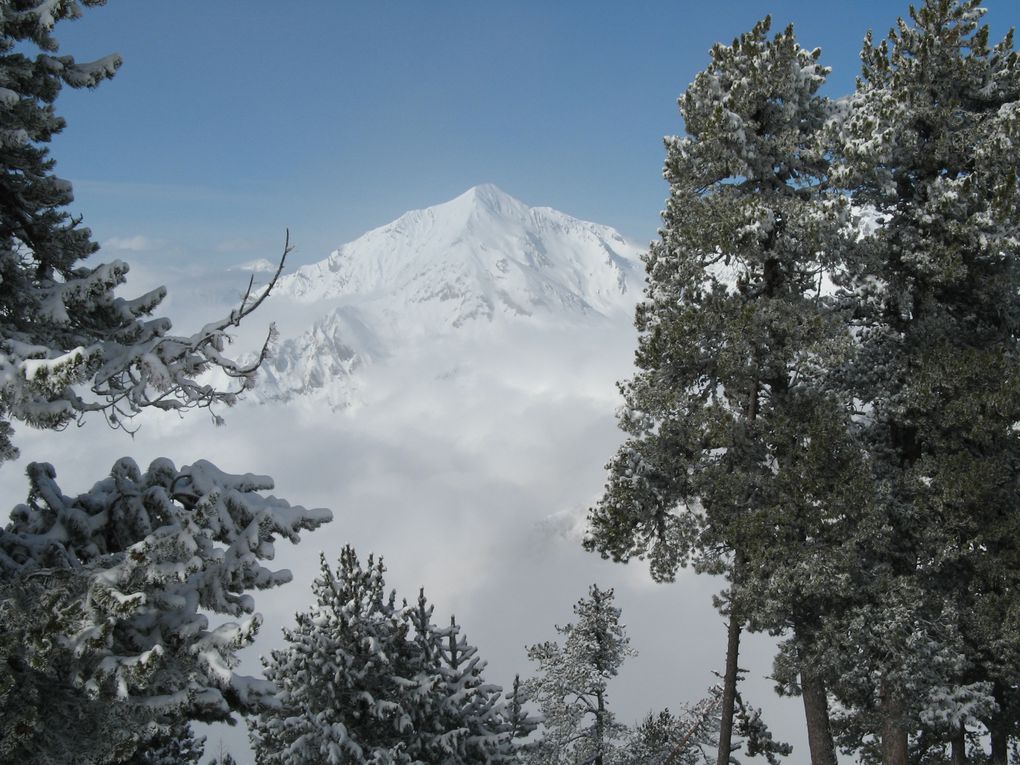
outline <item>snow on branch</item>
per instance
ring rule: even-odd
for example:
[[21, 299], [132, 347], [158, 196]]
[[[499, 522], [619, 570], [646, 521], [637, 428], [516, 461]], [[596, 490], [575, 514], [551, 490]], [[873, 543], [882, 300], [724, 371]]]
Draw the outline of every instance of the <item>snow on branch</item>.
[[[268, 477], [249, 474], [231, 475], [204, 461], [179, 469], [168, 459], [157, 459], [144, 474], [130, 458], [123, 458], [90, 491], [73, 498], [62, 494], [52, 465], [33, 463], [29, 468], [30, 490], [28, 502], [13, 509], [11, 525], [0, 533], [0, 577], [11, 585], [41, 577], [59, 582], [71, 576], [85, 593], [76, 614], [54, 639], [77, 658], [72, 675], [61, 680], [96, 697], [121, 700], [208, 719], [228, 719], [232, 710], [257, 708], [272, 703], [272, 684], [235, 674], [237, 650], [251, 643], [262, 622], [249, 591], [274, 587], [290, 580], [290, 571], [267, 569], [262, 562], [273, 558], [276, 537], [298, 542], [301, 531], [312, 530], [333, 518], [329, 510], [298, 507], [265, 493], [274, 486]], [[224, 614], [231, 619], [213, 627], [208, 614]]]
[[[0, 405], [10, 419], [18, 419], [40, 428], [59, 428], [89, 412], [102, 412], [112, 427], [126, 427], [126, 421], [147, 407], [177, 411], [234, 404], [242, 392], [250, 388], [276, 334], [273, 325], [254, 360], [241, 363], [225, 353], [232, 338], [229, 332], [262, 304], [278, 280], [291, 247], [288, 233], [277, 268], [269, 284], [255, 291], [252, 279], [239, 305], [221, 320], [207, 324], [192, 335], [173, 335], [171, 322], [164, 318], [146, 318], [161, 302], [166, 292], [161, 288], [129, 301], [115, 296], [113, 291], [124, 282], [128, 267], [120, 260], [75, 272], [73, 278], [26, 285], [26, 299], [35, 303], [36, 319], [22, 328], [8, 325], [0, 334]], [[216, 369], [236, 384], [219, 390], [202, 376]]]

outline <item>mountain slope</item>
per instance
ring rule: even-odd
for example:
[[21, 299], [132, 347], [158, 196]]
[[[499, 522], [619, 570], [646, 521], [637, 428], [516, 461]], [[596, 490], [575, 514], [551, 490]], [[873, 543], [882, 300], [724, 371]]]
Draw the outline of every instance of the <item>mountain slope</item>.
[[[337, 249], [325, 260], [303, 267], [281, 280], [273, 294], [276, 305], [290, 303], [303, 315], [316, 316], [309, 327], [281, 342], [255, 393], [262, 399], [278, 399], [323, 390], [348, 387], [346, 381], [364, 364], [379, 361], [441, 338], [471, 337], [495, 331], [498, 326], [528, 322], [536, 325], [628, 320], [641, 291], [643, 272], [639, 259], [641, 250], [608, 227], [576, 219], [552, 209], [530, 207], [488, 184], [473, 188], [447, 203], [409, 213]], [[331, 395], [331, 403], [342, 406], [344, 396]]]

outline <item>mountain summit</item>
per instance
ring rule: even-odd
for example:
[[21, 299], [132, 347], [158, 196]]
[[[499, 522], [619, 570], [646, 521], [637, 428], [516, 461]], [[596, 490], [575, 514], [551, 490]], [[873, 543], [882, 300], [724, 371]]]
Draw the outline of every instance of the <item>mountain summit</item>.
[[423, 330], [434, 333], [441, 325], [458, 326], [477, 318], [492, 319], [499, 315], [529, 316], [538, 313], [610, 313], [633, 304], [631, 293], [640, 287], [639, 249], [608, 227], [581, 221], [549, 208], [532, 208], [491, 185], [480, 185], [443, 204], [409, 213], [337, 249], [325, 260], [299, 269], [280, 283], [278, 292], [304, 302], [345, 297], [386, 300], [393, 307], [429, 306], [431, 316]]
[[489, 326], [511, 322], [598, 322], [610, 317], [629, 320], [642, 285], [641, 250], [610, 227], [582, 221], [547, 207], [531, 207], [489, 184], [474, 187], [452, 200], [426, 209], [411, 211], [335, 250], [326, 259], [300, 268], [279, 282], [273, 300], [291, 301], [300, 313], [317, 317], [307, 331], [283, 341], [267, 369], [260, 389], [274, 399], [330, 386], [334, 380], [349, 377], [359, 365], [400, 353], [401, 347], [470, 330], [476, 334]]

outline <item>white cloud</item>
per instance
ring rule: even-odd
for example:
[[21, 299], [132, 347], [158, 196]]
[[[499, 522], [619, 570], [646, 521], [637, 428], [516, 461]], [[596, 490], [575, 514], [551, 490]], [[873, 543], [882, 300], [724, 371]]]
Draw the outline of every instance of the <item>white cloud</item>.
[[117, 236], [106, 239], [101, 245], [102, 249], [107, 250], [141, 253], [142, 252], [150, 252], [160, 248], [166, 244], [161, 240], [151, 238], [140, 234], [130, 236]]
[[[675, 584], [654, 585], [640, 560], [623, 567], [582, 551], [577, 540], [579, 519], [602, 490], [605, 463], [622, 440], [615, 424], [615, 381], [630, 374], [634, 332], [628, 323], [612, 329], [521, 328], [499, 335], [421, 348], [418, 354], [368, 368], [362, 380], [363, 404], [356, 410], [332, 411], [319, 400], [297, 400], [284, 406], [245, 402], [225, 412], [227, 427], [215, 428], [203, 411], [185, 417], [145, 416], [134, 439], [105, 428], [100, 418], [62, 433], [38, 432], [16, 425], [22, 459], [0, 468], [0, 489], [12, 504], [25, 496], [24, 466], [31, 459], [54, 462], [64, 493], [77, 494], [105, 476], [116, 458], [130, 453], [142, 467], [157, 456], [168, 456], [181, 466], [208, 457], [226, 471], [271, 474], [276, 480], [275, 493], [297, 504], [331, 507], [336, 519], [295, 546], [279, 542], [275, 567], [292, 569], [295, 581], [280, 589], [255, 594], [266, 623], [254, 647], [246, 652], [242, 672], [260, 673], [258, 657], [283, 644], [280, 629], [309, 604], [320, 549], [333, 561], [344, 544], [385, 557], [388, 584], [410, 600], [423, 585], [441, 622], [453, 612], [489, 664], [487, 678], [508, 687], [515, 673], [531, 674], [524, 646], [555, 637], [553, 625], [572, 620], [571, 607], [593, 582], [614, 589], [638, 657], [628, 660], [612, 688], [614, 707], [624, 721], [700, 698], [723, 665], [725, 625], [710, 603], [723, 582], [682, 572]], [[768, 680], [774, 644], [767, 638], [746, 639], [740, 664], [752, 670], [742, 689], [750, 702], [763, 707], [776, 734], [805, 751], [797, 701], [775, 699]], [[215, 301], [209, 291], [176, 289], [179, 313], [192, 322]], [[244, 752], [246, 734], [243, 726], [206, 729], [211, 753], [221, 738], [236, 755]], [[286, 303], [268, 302], [250, 321], [266, 325]]]
[[277, 269], [278, 264], [273, 262], [266, 258], [259, 258], [236, 265], [229, 268], [230, 271], [240, 271], [260, 273], [272, 273]]

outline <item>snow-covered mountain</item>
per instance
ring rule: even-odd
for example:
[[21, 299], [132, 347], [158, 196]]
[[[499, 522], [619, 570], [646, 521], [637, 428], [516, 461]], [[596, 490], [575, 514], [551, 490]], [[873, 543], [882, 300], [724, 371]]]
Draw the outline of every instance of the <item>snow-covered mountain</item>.
[[326, 390], [334, 404], [343, 405], [345, 395], [338, 395], [359, 367], [396, 356], [444, 338], [478, 337], [510, 324], [540, 327], [568, 323], [590, 324], [612, 320], [628, 321], [642, 287], [641, 249], [609, 227], [573, 218], [550, 208], [530, 207], [489, 184], [472, 188], [449, 202], [407, 214], [337, 249], [325, 260], [302, 267], [279, 281], [272, 301], [282, 310], [308, 317], [306, 325], [282, 339], [254, 394], [265, 401]]

